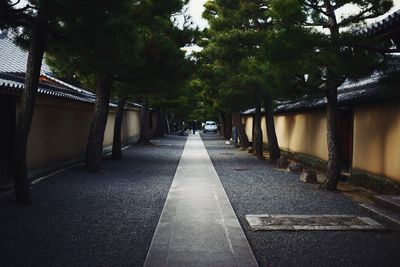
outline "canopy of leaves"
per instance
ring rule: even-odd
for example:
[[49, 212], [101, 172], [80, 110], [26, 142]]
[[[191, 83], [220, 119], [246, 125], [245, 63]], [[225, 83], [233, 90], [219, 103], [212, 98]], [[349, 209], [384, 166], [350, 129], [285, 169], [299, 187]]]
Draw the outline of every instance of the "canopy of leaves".
[[[372, 39], [358, 33], [357, 29], [366, 19], [376, 17], [385, 13], [392, 7], [392, 0], [368, 0], [358, 1], [344, 0], [340, 1], [286, 0], [271, 0], [270, 9], [271, 18], [274, 23], [274, 36], [270, 39], [272, 46], [276, 47], [270, 50], [274, 52], [270, 57], [274, 63], [289, 71], [296, 81], [296, 85], [308, 90], [318, 90], [330, 87], [337, 87], [347, 79], [359, 79], [383, 67], [383, 56], [374, 52], [374, 47], [378, 44]], [[342, 15], [341, 8], [347, 5], [356, 7], [353, 14]]]

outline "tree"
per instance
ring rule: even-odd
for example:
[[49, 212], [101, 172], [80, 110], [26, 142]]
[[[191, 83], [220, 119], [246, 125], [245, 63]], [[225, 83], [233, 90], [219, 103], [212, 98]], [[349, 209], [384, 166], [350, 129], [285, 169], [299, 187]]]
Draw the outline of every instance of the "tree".
[[114, 91], [115, 96], [118, 100], [117, 101], [117, 106], [115, 118], [114, 123], [113, 137], [112, 150], [112, 159], [122, 159], [122, 154], [121, 147], [122, 149], [121, 133], [123, 117], [125, 109], [126, 104], [128, 100], [131, 87], [129, 83], [123, 82], [118, 82], [114, 84]]
[[[207, 33], [207, 40], [203, 55], [207, 53], [209, 58], [220, 68], [224, 69], [224, 75], [220, 90], [225, 103], [228, 98], [237, 97], [231, 104], [231, 108], [248, 108], [250, 104], [255, 106], [254, 127], [254, 139], [253, 146], [256, 157], [263, 158], [263, 145], [261, 123], [261, 105], [263, 101], [271, 107], [265, 109], [272, 113], [266, 114], [267, 129], [269, 138], [270, 161], [275, 162], [280, 157], [280, 152], [276, 137], [272, 109], [272, 103], [280, 89], [272, 82], [275, 78], [270, 64], [266, 53], [267, 39], [272, 31], [272, 25], [269, 20], [268, 7], [269, 1], [263, 0], [251, 1], [238, 0], [234, 1], [207, 1], [204, 17], [209, 20], [210, 29]], [[239, 131], [239, 136], [247, 143], [240, 121], [235, 114], [234, 120]]]
[[51, 1], [47, 0], [35, 1], [28, 1], [26, 5], [22, 7], [18, 6], [19, 1], [13, 3], [8, 0], [2, 0], [0, 3], [0, 29], [13, 29], [16, 35], [16, 41], [21, 45], [29, 49], [24, 88], [18, 108], [17, 115], [13, 161], [13, 169], [15, 185], [15, 194], [17, 202], [26, 204], [30, 203], [29, 182], [27, 164], [27, 148], [28, 138], [32, 121], [36, 96], [38, 88], [42, 62], [44, 53], [50, 37], [56, 33], [59, 26], [59, 21], [63, 14], [61, 11], [66, 9], [66, 1]]
[[105, 127], [107, 122], [112, 85], [117, 80], [122, 79], [133, 70], [131, 63], [138, 60], [137, 49], [139, 45], [137, 22], [134, 17], [134, 6], [127, 0], [114, 3], [103, 1], [99, 2], [92, 0], [83, 4], [78, 1], [72, 3], [78, 6], [75, 13], [69, 13], [67, 18], [62, 25], [61, 38], [55, 40], [50, 50], [53, 64], [57, 69], [73, 73], [81, 79], [86, 79], [95, 88], [96, 98], [90, 132], [88, 137], [85, 160], [85, 167], [90, 171], [100, 171]]
[[[356, 34], [355, 28], [369, 18], [374, 18], [387, 12], [392, 6], [392, 0], [367, 0], [363, 1], [351, 0], [338, 1], [326, 0], [317, 1], [311, 0], [304, 0], [300, 1], [294, 0], [271, 0], [271, 13], [276, 27], [275, 41], [281, 45], [275, 44], [281, 55], [288, 51], [291, 53], [296, 50], [297, 55], [290, 59], [291, 63], [286, 65], [291, 69], [293, 78], [297, 81], [297, 85], [308, 90], [324, 94], [327, 100], [327, 137], [328, 151], [327, 180], [323, 187], [329, 190], [335, 190], [340, 173], [341, 161], [338, 151], [341, 140], [338, 125], [338, 105], [337, 96], [338, 88], [346, 79], [357, 79], [370, 74], [379, 67], [382, 62], [382, 57], [377, 54], [378, 50], [374, 40], [367, 39], [363, 36]], [[344, 5], [352, 5], [358, 8], [353, 13], [339, 15]], [[288, 58], [275, 58], [281, 62]], [[292, 37], [287, 33], [293, 33]]]
[[187, 29], [178, 29], [173, 23], [172, 16], [180, 12], [183, 7], [189, 1], [185, 0], [172, 0], [160, 2], [153, 0], [142, 2], [139, 9], [136, 9], [135, 16], [142, 26], [140, 31], [140, 35], [142, 42], [142, 48], [140, 52], [141, 61], [134, 69], [135, 76], [140, 78], [135, 81], [135, 93], [138, 99], [141, 99], [143, 106], [141, 116], [141, 129], [140, 142], [143, 144], [148, 144], [153, 134], [149, 127], [149, 105], [159, 105], [183, 83], [187, 74], [186, 63], [184, 52], [180, 48], [192, 40], [192, 31]]

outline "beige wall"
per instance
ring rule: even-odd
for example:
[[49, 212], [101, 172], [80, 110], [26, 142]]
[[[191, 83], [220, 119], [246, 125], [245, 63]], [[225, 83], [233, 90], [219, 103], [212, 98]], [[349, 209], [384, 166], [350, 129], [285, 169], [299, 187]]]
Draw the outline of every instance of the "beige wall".
[[[324, 110], [318, 110], [316, 111], [312, 111], [301, 113], [292, 113], [277, 115], [275, 117], [275, 125], [279, 146], [283, 149], [289, 150], [293, 152], [297, 152], [311, 155], [327, 161], [328, 157], [326, 135], [326, 116]], [[252, 138], [252, 130], [253, 120], [252, 116], [246, 116], [244, 118], [246, 133], [250, 141]], [[263, 142], [268, 144], [268, 138], [267, 138], [265, 117], [262, 117]]]
[[[28, 141], [28, 167], [31, 172], [50, 168], [73, 161], [82, 159], [84, 156], [90, 125], [92, 118], [93, 104], [76, 102], [64, 99], [42, 96], [38, 96], [36, 104], [30, 133]], [[122, 139], [124, 143], [131, 141], [135, 141], [139, 138], [140, 130], [140, 109], [126, 109], [122, 129]], [[115, 109], [110, 109], [104, 139], [104, 143], [105, 147], [112, 145]]]
[[278, 115], [275, 116], [275, 123], [278, 142], [280, 147], [295, 152], [305, 153], [319, 158], [324, 160], [328, 160], [326, 120], [326, 115], [324, 110], [318, 110], [316, 111], [312, 111], [301, 113], [293, 113]]
[[140, 109], [127, 109], [125, 112], [123, 119], [124, 120], [122, 126], [122, 139], [124, 143], [135, 142], [133, 141], [138, 141], [140, 136]]
[[263, 143], [266, 144], [268, 143], [267, 131], [265, 130], [267, 129], [266, 125], [266, 121], [265, 116], [262, 116], [261, 123], [261, 127], [263, 135]]
[[354, 140], [353, 163], [353, 167], [358, 169], [365, 170], [371, 173], [386, 176], [394, 179], [400, 182], [400, 104], [387, 104], [363, 105], [355, 107], [354, 112]]
[[[359, 105], [354, 107], [353, 161], [352, 166], [356, 169], [362, 170], [374, 174], [384, 176], [400, 181], [400, 105], [396, 103]], [[275, 116], [275, 124], [278, 141], [281, 149], [285, 149], [314, 156], [324, 160], [328, 160], [327, 144], [326, 115], [325, 110], [316, 110], [299, 113], [295, 113], [279, 114]], [[251, 139], [252, 135], [252, 126], [253, 120], [251, 116], [247, 116], [242, 119], [244, 120], [247, 136]], [[264, 144], [268, 142], [266, 132], [265, 116], [262, 119], [262, 127]]]
[[[108, 147], [112, 146], [113, 140], [113, 132], [115, 121], [116, 109], [110, 109], [109, 112], [106, 127], [104, 135], [103, 146], [107, 148]], [[122, 129], [121, 130], [122, 132]]]
[[28, 142], [28, 167], [30, 170], [47, 168], [50, 165], [55, 165], [64, 162], [82, 158], [84, 154], [92, 116], [92, 105], [83, 103], [79, 103], [61, 99], [38, 96], [36, 102], [32, 124]]
[[243, 120], [245, 126], [245, 130], [248, 138], [251, 143], [252, 141], [253, 134], [252, 136], [253, 130], [253, 116], [251, 115], [249, 116], [245, 116]]

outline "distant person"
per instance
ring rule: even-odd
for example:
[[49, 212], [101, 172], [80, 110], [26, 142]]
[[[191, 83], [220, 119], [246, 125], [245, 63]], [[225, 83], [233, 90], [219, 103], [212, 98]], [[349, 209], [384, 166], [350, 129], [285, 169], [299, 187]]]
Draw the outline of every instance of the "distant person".
[[191, 127], [192, 125], [191, 129], [192, 127], [193, 134], [195, 134], [197, 126], [196, 128], [196, 123], [197, 122], [193, 121]]

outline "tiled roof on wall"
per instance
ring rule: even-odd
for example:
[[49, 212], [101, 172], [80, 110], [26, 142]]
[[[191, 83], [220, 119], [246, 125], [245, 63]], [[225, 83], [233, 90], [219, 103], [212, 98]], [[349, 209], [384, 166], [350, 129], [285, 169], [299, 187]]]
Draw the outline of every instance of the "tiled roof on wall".
[[[38, 90], [38, 93], [42, 95], [53, 96], [77, 101], [90, 103], [94, 103], [95, 99], [95, 94], [88, 94], [72, 90], [68, 87], [64, 87], [60, 84], [60, 86], [50, 85], [40, 82]], [[12, 93], [17, 95], [21, 94], [24, 88], [25, 73], [0, 73], [0, 91]]]
[[[396, 92], [386, 92], [380, 83], [381, 75], [375, 74], [368, 78], [362, 79], [356, 82], [346, 81], [343, 85], [338, 88], [338, 102], [340, 106], [345, 106], [363, 103], [392, 100], [400, 98], [400, 91]], [[325, 97], [309, 96], [305, 96], [296, 100], [277, 101], [275, 102], [276, 106], [275, 112], [279, 113], [290, 112], [303, 111], [307, 110], [325, 108], [327, 104], [327, 101]], [[243, 115], [247, 115], [254, 114], [254, 107], [253, 109], [249, 109], [241, 113]]]
[[[9, 34], [5, 32], [0, 32], [0, 92], [18, 95], [20, 94], [24, 88], [24, 84], [27, 61], [28, 56], [28, 52], [17, 46], [13, 41]], [[96, 95], [92, 92], [67, 83], [52, 76], [50, 68], [43, 59], [41, 73], [41, 79], [39, 84], [38, 93], [43, 95], [59, 97], [71, 100], [89, 103], [95, 103]], [[141, 107], [141, 105], [133, 102], [128, 102], [126, 106], [135, 107]], [[116, 107], [116, 104], [111, 102], [109, 106]]]
[[[12, 37], [8, 34], [3, 32], [0, 36], [0, 72], [25, 72], [27, 63], [28, 55], [28, 51], [24, 50], [13, 42]], [[45, 63], [44, 59], [42, 63], [41, 74], [50, 74], [51, 72], [50, 67]]]
[[397, 11], [388, 16], [384, 19], [376, 22], [357, 32], [360, 34], [371, 36], [379, 35], [391, 29], [392, 27], [400, 24], [400, 10], [397, 10]]
[[[389, 100], [398, 98], [400, 95], [391, 94], [384, 90], [384, 89], [380, 83], [380, 76], [376, 74], [368, 78], [363, 79], [356, 82], [352, 82], [348, 81], [338, 88], [338, 103], [342, 106], [364, 103]], [[304, 98], [296, 100], [277, 102], [276, 112], [289, 112], [298, 111], [321, 108], [325, 108], [327, 104], [327, 101], [325, 97], [304, 97]]]

